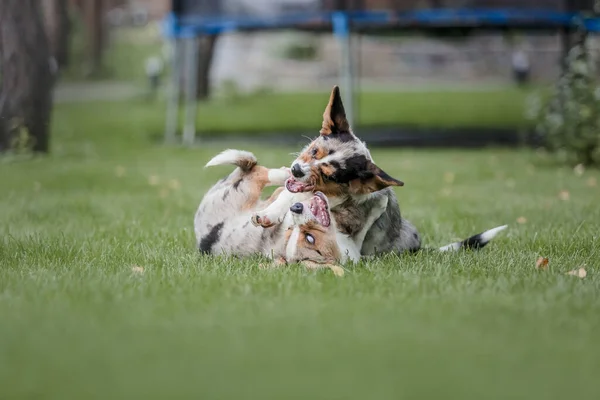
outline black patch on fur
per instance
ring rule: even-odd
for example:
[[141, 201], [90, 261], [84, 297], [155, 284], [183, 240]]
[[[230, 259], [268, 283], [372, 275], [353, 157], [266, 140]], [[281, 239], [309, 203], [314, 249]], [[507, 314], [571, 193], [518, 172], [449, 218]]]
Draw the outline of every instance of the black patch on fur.
[[234, 182], [232, 186], [234, 190], [238, 190], [238, 188], [241, 183], [243, 179], [242, 178], [240, 179], [235, 182]]
[[489, 241], [483, 241], [482, 238], [481, 234], [477, 234], [464, 240], [461, 244], [461, 247], [467, 249], [473, 249], [475, 250], [480, 249], [487, 245]]
[[224, 223], [222, 222], [217, 224], [211, 229], [209, 233], [202, 238], [199, 245], [199, 251], [204, 254], [209, 254], [213, 245], [219, 240]]
[[335, 173], [328, 178], [337, 183], [347, 183], [357, 178], [364, 179], [372, 178], [373, 174], [367, 170], [368, 160], [365, 155], [355, 154], [354, 155], [345, 160], [345, 168], [341, 168], [339, 162], [331, 161], [331, 165], [335, 167], [336, 169]]
[[355, 138], [350, 132], [346, 131], [338, 132], [339, 131], [335, 131], [331, 134], [333, 135], [332, 137], [342, 142], [343, 143], [350, 142], [355, 140]]
[[332, 160], [331, 162], [330, 160], [330, 165], [334, 167], [337, 170], [341, 169], [341, 165], [338, 161]]
[[414, 233], [413, 234], [414, 239], [419, 240], [419, 237], [417, 233], [416, 232]]
[[251, 221], [247, 221], [243, 226], [242, 228], [246, 228], [250, 222]]
[[229, 190], [226, 190], [222, 197], [222, 200], [225, 201], [229, 194]]
[[322, 256], [322, 254], [320, 250], [316, 250], [317, 253], [321, 256]]

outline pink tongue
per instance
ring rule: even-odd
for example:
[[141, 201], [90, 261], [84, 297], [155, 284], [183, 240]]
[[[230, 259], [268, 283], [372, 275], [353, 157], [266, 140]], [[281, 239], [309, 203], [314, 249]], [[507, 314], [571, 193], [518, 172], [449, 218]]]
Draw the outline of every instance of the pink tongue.
[[302, 192], [306, 185], [293, 179], [294, 178], [290, 178], [286, 181], [285, 185], [287, 190], [293, 193], [297, 193]]

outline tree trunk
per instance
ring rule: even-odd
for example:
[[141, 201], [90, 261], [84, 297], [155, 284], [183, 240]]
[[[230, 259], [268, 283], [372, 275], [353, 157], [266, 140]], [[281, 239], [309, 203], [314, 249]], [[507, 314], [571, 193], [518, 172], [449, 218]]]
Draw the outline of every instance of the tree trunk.
[[69, 16], [69, 6], [67, 0], [43, 0], [46, 28], [50, 45], [51, 53], [54, 57], [59, 67], [64, 67], [68, 65], [68, 60], [70, 45], [71, 22]]
[[84, 11], [85, 28], [87, 32], [88, 68], [88, 73], [92, 75], [100, 71], [102, 64], [102, 57], [104, 46], [105, 32], [104, 19], [103, 17], [104, 13], [103, 0], [88, 0], [83, 3]]
[[54, 78], [50, 68], [50, 51], [43, 23], [40, 0], [0, 0], [0, 151], [5, 151], [13, 147], [17, 134], [22, 140], [22, 134], [27, 133], [27, 147], [36, 152], [47, 152], [49, 148], [49, 129], [52, 106], [52, 94]]
[[197, 90], [197, 100], [204, 100], [210, 98], [210, 73], [214, 51], [215, 46], [219, 35], [209, 35], [201, 37], [198, 41], [198, 55]]

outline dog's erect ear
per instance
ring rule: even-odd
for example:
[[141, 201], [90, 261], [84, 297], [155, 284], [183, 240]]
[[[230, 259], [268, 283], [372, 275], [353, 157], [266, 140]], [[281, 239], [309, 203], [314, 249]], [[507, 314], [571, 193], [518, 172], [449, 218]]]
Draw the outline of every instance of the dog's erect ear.
[[349, 132], [350, 128], [346, 116], [340, 93], [339, 86], [334, 86], [333, 90], [332, 90], [328, 104], [324, 112], [323, 117], [322, 128], [320, 132], [321, 135], [326, 136], [333, 134], [344, 132]]
[[368, 163], [367, 169], [362, 177], [353, 180], [349, 182], [350, 192], [354, 194], [366, 194], [375, 192], [386, 188], [390, 186], [404, 186], [403, 182], [392, 177], [376, 165], [370, 161]]

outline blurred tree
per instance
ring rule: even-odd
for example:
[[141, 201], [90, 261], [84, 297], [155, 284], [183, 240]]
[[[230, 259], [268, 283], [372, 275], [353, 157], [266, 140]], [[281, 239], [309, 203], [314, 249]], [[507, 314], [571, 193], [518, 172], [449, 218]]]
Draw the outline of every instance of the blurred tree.
[[51, 55], [48, 41], [43, 23], [40, 0], [0, 0], [0, 151], [5, 151], [17, 146], [26, 147], [36, 152], [47, 152], [49, 148], [49, 129], [52, 106], [52, 94], [54, 79], [50, 64]]
[[198, 55], [197, 88], [197, 100], [203, 100], [208, 99], [210, 95], [210, 72], [215, 46], [219, 35], [209, 35], [201, 36], [198, 41]]
[[105, 42], [105, 37], [106, 31], [105, 22], [103, 17], [104, 13], [104, 7], [103, 0], [88, 0], [83, 3], [84, 19], [87, 36], [88, 62], [88, 74], [93, 75], [99, 72], [102, 66], [102, 58]]
[[71, 22], [69, 16], [69, 5], [67, 0], [43, 0], [44, 12], [44, 18], [52, 55], [54, 56], [59, 67], [64, 67], [68, 65], [69, 57], [71, 29]]

